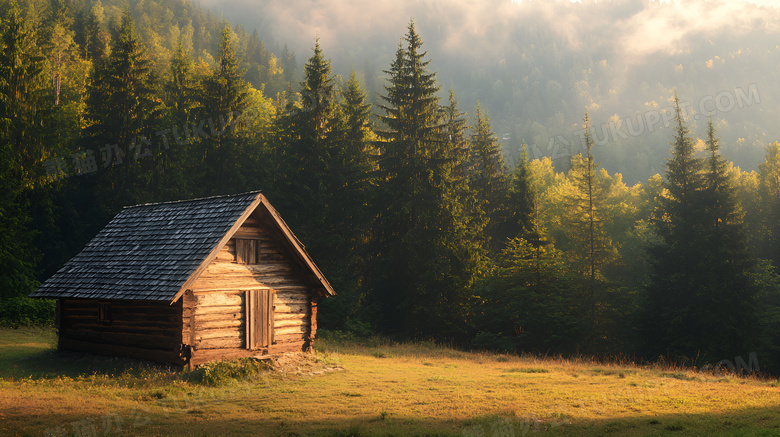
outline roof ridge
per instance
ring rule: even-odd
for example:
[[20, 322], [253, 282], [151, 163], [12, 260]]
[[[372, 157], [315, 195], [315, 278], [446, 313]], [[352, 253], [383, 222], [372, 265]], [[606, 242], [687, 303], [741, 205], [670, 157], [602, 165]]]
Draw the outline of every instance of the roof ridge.
[[218, 195], [206, 197], [197, 198], [171, 201], [140, 204], [125, 206], [122, 208], [123, 210], [133, 208], [139, 207], [161, 205], [183, 203], [190, 202], [207, 200], [220, 198], [237, 197], [250, 194], [258, 194], [262, 192], [262, 190], [255, 190], [241, 193], [232, 194], [226, 195]]

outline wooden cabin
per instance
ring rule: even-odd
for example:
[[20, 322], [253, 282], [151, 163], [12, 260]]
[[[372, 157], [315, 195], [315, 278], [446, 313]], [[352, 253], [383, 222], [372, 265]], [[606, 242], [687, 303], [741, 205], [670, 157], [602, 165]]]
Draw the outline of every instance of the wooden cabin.
[[242, 194], [126, 207], [77, 255], [37, 289], [31, 296], [56, 299], [60, 349], [130, 357], [190, 366], [217, 360], [311, 350], [314, 344], [318, 300], [335, 294], [331, 286], [278, 213], [259, 191]]

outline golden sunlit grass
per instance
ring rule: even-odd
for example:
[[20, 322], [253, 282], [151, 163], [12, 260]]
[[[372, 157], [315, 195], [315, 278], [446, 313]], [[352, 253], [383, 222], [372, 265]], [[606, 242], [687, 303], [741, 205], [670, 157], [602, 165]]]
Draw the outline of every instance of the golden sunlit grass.
[[[780, 435], [780, 384], [774, 381], [701, 373], [678, 368], [640, 367], [627, 363], [609, 364], [587, 361], [464, 352], [426, 342], [401, 345], [375, 339], [362, 344], [327, 339], [318, 343], [320, 367], [342, 366], [344, 371], [317, 372], [315, 367], [298, 366], [299, 372], [274, 372], [241, 364], [215, 366], [209, 370], [217, 376], [222, 372], [244, 375], [215, 386], [207, 385], [201, 374], [180, 373], [134, 361], [53, 352], [57, 338], [51, 330], [1, 330], [0, 341], [0, 435], [82, 434], [157, 435], [273, 435], [281, 436], [418, 435], [517, 436], [533, 433], [540, 435], [658, 435]], [[285, 370], [296, 370], [295, 364]]]

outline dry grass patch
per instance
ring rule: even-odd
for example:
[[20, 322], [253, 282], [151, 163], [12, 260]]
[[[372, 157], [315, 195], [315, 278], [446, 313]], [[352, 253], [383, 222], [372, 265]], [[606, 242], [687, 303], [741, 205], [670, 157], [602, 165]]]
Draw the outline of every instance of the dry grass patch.
[[[718, 378], [678, 369], [651, 368], [555, 358], [522, 357], [461, 351], [427, 342], [398, 344], [378, 338], [359, 343], [335, 339], [320, 341], [318, 355], [276, 364], [277, 372], [263, 367], [248, 372], [241, 363], [212, 365], [227, 372], [218, 385], [188, 380], [188, 375], [139, 362], [53, 353], [52, 332], [0, 332], [0, 435], [37, 434], [55, 430], [76, 435], [94, 425], [97, 434], [142, 435], [268, 435], [272, 436], [407, 435], [471, 436], [512, 435], [632, 435], [777, 434], [780, 429], [780, 392], [777, 382], [734, 377]], [[344, 371], [317, 372], [340, 366]]]

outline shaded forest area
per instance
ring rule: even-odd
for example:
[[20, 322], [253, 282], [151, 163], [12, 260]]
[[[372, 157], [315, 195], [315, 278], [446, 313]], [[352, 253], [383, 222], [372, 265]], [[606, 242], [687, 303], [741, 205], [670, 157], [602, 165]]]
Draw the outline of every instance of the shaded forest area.
[[762, 370], [779, 371], [780, 354], [780, 143], [771, 144], [758, 171], [743, 171], [724, 158], [713, 122], [703, 132], [691, 132], [675, 93], [676, 117], [667, 140], [672, 148], [663, 174], [629, 187], [620, 173], [610, 174], [595, 161], [589, 116], [583, 111], [584, 148], [561, 173], [548, 158], [531, 160], [524, 154], [511, 169], [505, 162], [486, 107], [476, 106], [470, 118], [458, 104], [456, 89], [443, 90], [429, 64], [431, 58], [411, 21], [391, 62], [385, 68], [386, 81], [378, 103], [373, 106], [356, 72], [348, 80], [336, 75], [318, 39], [299, 74], [295, 55], [284, 47], [266, 48], [258, 36], [185, 2], [170, 0], [135, 2], [129, 7], [118, 1], [31, 0], [0, 5], [0, 157], [1, 319], [8, 324], [37, 323], [52, 319], [53, 303], [25, 298], [35, 287], [81, 249], [123, 206], [263, 189], [337, 290], [338, 296], [321, 304], [320, 326], [360, 336], [376, 333], [408, 339], [434, 339], [468, 347], [521, 352], [634, 356], [700, 365], [755, 353]]

